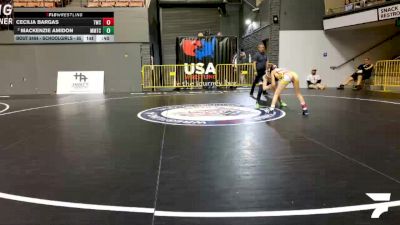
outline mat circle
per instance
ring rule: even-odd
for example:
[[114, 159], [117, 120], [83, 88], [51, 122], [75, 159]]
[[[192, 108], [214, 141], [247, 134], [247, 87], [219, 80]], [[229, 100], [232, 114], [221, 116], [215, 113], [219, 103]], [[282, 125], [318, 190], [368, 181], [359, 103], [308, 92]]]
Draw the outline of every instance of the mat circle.
[[236, 104], [222, 103], [213, 103], [211, 104], [190, 104], [166, 106], [148, 109], [143, 111], [138, 114], [138, 117], [143, 120], [156, 123], [172, 125], [191, 126], [225, 126], [257, 123], [276, 120], [285, 117], [285, 112], [279, 109], [276, 109], [273, 114], [269, 114], [265, 111], [251, 108]]

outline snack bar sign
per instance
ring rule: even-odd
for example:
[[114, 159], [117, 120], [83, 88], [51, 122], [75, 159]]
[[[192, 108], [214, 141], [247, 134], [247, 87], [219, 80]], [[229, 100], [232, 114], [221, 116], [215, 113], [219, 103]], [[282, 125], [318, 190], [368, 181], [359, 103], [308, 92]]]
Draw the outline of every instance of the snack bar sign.
[[379, 20], [383, 20], [396, 18], [400, 17], [400, 4], [396, 4], [398, 5], [393, 5], [381, 8], [378, 9], [379, 19]]

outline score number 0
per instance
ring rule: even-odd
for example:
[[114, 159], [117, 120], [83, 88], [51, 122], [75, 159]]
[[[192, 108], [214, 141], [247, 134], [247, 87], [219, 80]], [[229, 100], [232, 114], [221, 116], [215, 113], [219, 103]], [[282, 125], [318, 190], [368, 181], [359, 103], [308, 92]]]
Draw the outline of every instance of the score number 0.
[[103, 34], [111, 35], [114, 34], [114, 18], [103, 18]]
[[114, 26], [114, 18], [103, 18], [103, 26]]

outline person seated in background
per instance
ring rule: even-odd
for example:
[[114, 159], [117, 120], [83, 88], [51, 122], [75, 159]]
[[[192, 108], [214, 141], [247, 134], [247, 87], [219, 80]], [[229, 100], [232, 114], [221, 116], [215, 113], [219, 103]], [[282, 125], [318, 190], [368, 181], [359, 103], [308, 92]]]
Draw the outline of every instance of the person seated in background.
[[356, 84], [353, 89], [354, 90], [360, 90], [362, 89], [361, 84], [362, 81], [367, 80], [371, 77], [374, 65], [371, 62], [370, 58], [365, 58], [364, 61], [364, 63], [359, 65], [356, 72], [349, 76], [337, 89], [339, 90], [343, 90], [345, 86], [351, 83], [352, 82], [356, 82]]
[[317, 74], [317, 70], [315, 69], [313, 69], [310, 75], [307, 76], [307, 85], [309, 89], [324, 90], [326, 88], [325, 85], [321, 84], [322, 80], [320, 76], [320, 75]]
[[352, 2], [350, 0], [346, 0], [345, 3], [345, 4], [344, 8], [346, 12], [349, 11], [353, 10], [353, 6], [354, 6]]

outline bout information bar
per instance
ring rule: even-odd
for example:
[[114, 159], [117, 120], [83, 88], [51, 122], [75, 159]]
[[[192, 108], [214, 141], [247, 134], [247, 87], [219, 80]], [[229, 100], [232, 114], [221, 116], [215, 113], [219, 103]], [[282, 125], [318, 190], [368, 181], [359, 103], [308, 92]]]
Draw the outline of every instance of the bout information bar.
[[114, 12], [15, 12], [14, 29], [14, 38], [15, 42], [26, 43], [68, 43], [91, 42], [114, 42]]

